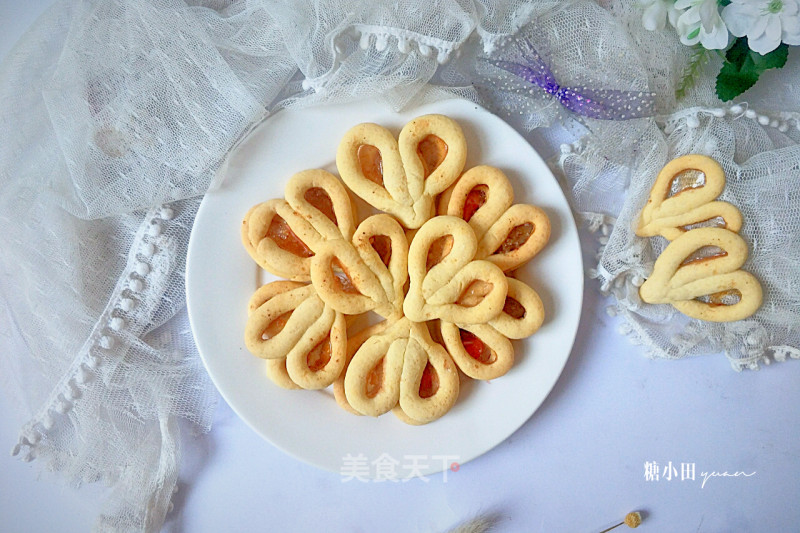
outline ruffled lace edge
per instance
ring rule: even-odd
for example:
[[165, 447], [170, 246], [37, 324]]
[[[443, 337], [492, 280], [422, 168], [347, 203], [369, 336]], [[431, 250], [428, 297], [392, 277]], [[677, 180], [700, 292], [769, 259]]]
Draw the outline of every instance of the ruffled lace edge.
[[474, 36], [478, 37], [482, 43], [484, 52], [488, 54], [506, 42], [534, 17], [535, 6], [525, 5], [515, 12], [511, 32], [495, 34], [484, 29], [476, 19], [472, 31], [461, 41], [449, 41], [424, 35], [417, 32], [395, 27], [355, 23], [342, 30], [339, 34], [333, 37], [333, 54], [332, 65], [324, 74], [312, 78], [306, 77], [302, 82], [303, 91], [313, 89], [316, 93], [324, 94], [325, 86], [329, 79], [335, 75], [341, 63], [347, 47], [345, 42], [348, 38], [357, 41], [362, 51], [372, 47], [378, 52], [383, 52], [390, 47], [396, 47], [401, 54], [415, 53], [424, 58], [432, 58], [440, 65], [446, 64], [451, 58], [460, 56], [460, 48]]

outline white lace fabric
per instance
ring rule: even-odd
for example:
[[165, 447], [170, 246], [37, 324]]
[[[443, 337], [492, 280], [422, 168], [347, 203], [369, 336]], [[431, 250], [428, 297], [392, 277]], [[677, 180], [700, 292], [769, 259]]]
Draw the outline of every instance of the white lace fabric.
[[[800, 59], [795, 55], [782, 71], [768, 72], [761, 84], [748, 94], [753, 100], [724, 104], [714, 96], [714, 76], [720, 65], [712, 60], [692, 91], [678, 107], [673, 97], [689, 53], [668, 31], [647, 32], [639, 23], [641, 14], [635, 7], [623, 2], [615, 3], [610, 12], [625, 27], [658, 99], [660, 115], [654, 120], [619, 122], [583, 121], [590, 133], [571, 146], [563, 147], [557, 166], [569, 185], [574, 208], [603, 232], [597, 266], [589, 273], [600, 281], [602, 291], [614, 295], [615, 303], [608, 312], [625, 318], [620, 330], [652, 357], [673, 359], [693, 355], [724, 352], [736, 371], [800, 356], [800, 248], [793, 244], [800, 236], [800, 197], [793, 190], [800, 177], [800, 95], [791, 83], [800, 77]], [[757, 276], [764, 290], [764, 304], [751, 318], [731, 323], [709, 323], [686, 317], [668, 305], [648, 305], [639, 299], [638, 288], [652, 271], [653, 264], [666, 245], [664, 238], [642, 239], [633, 233], [641, 210], [646, 203], [656, 174], [671, 159], [691, 152], [711, 156], [724, 167], [727, 184], [720, 198], [737, 206], [745, 218], [741, 232], [751, 251], [743, 268]], [[614, 72], [613, 65], [607, 65], [604, 74]]]
[[[672, 34], [644, 31], [634, 3], [445, 0], [425, 3], [340, 0], [308, 2], [251, 1], [99, 0], [57, 3], [34, 26], [0, 67], [0, 318], [0, 380], [29, 418], [14, 452], [59, 472], [73, 485], [101, 480], [112, 486], [97, 530], [159, 531], [177, 480], [182, 426], [208, 432], [216, 396], [194, 346], [185, 313], [184, 273], [186, 249], [196, 208], [232, 147], [273, 110], [383, 96], [395, 109], [457, 94], [498, 108], [523, 132], [559, 123], [580, 140], [564, 149], [557, 166], [574, 209], [607, 234], [594, 274], [617, 301], [615, 309], [653, 357], [674, 357], [725, 350], [737, 368], [757, 365], [770, 351], [777, 359], [798, 355], [799, 246], [800, 201], [789, 185], [798, 181], [798, 94], [789, 90], [799, 71], [796, 60], [770, 82], [778, 91], [761, 90], [758, 109], [721, 107], [710, 88], [714, 80], [706, 74], [696, 91], [678, 105], [673, 92], [689, 53]], [[637, 284], [648, 274], [663, 242], [636, 238], [630, 229], [657, 172], [671, 157], [693, 151], [717, 157], [729, 176], [725, 196], [745, 214], [744, 236], [752, 249], [748, 267], [765, 285], [766, 305], [751, 320], [713, 327], [682, 318], [665, 306], [646, 306], [638, 300]], [[660, 118], [623, 121], [576, 120], [535, 88], [504, 94], [474, 89], [472, 81], [497, 74], [477, 67], [476, 56], [498, 52], [533, 20], [538, 28], [537, 45], [546, 47], [551, 68], [561, 83], [656, 92]]]

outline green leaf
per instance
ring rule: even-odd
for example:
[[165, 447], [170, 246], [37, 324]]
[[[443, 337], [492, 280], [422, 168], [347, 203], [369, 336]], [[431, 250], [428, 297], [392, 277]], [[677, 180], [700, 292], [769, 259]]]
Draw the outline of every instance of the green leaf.
[[789, 45], [782, 43], [776, 49], [764, 55], [751, 51], [750, 53], [751, 57], [756, 65], [764, 70], [775, 68], [782, 68], [787, 62]]
[[753, 71], [746, 71], [744, 72], [738, 71], [732, 63], [726, 62], [723, 65], [717, 77], [716, 84], [716, 92], [721, 101], [729, 101], [738, 96], [754, 85], [758, 81], [759, 75]]
[[742, 37], [737, 39], [725, 55], [725, 59], [716, 81], [716, 91], [719, 98], [724, 101], [729, 101], [752, 87], [758, 80], [761, 74], [767, 70], [774, 68], [781, 68], [785, 65], [788, 55], [788, 46], [783, 44], [768, 54], [762, 55], [750, 50], [747, 44], [746, 39]]
[[718, 5], [723, 7], [729, 5], [731, 2], [731, 0], [718, 0]]
[[746, 38], [740, 36], [727, 51], [725, 56], [726, 60], [740, 70], [744, 65], [750, 53]]

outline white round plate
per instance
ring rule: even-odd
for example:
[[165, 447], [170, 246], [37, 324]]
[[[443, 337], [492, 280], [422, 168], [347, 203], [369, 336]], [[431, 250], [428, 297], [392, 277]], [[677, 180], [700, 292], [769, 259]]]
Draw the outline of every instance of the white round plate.
[[[189, 318], [202, 359], [214, 383], [233, 410], [260, 435], [292, 456], [325, 469], [351, 475], [359, 464], [358, 476], [374, 477], [381, 460], [415, 475], [432, 474], [480, 456], [507, 438], [533, 414], [549, 393], [566, 363], [577, 331], [582, 302], [583, 270], [577, 230], [567, 202], [550, 170], [530, 145], [505, 122], [466, 100], [446, 100], [398, 114], [379, 101], [279, 112], [257, 128], [230, 157], [223, 183], [207, 193], [199, 209], [189, 243], [186, 281]], [[294, 172], [320, 167], [336, 174], [335, 155], [340, 138], [351, 127], [362, 122], [375, 122], [397, 133], [408, 120], [427, 113], [446, 114], [460, 123], [467, 139], [467, 169], [483, 163], [501, 168], [512, 182], [517, 203], [532, 203], [544, 209], [552, 222], [551, 240], [541, 253], [519, 271], [520, 277], [540, 293], [547, 314], [540, 331], [524, 341], [515, 341], [516, 362], [508, 374], [489, 383], [463, 379], [458, 403], [443, 418], [424, 426], [407, 426], [390, 413], [377, 418], [355, 416], [339, 408], [330, 391], [288, 391], [275, 386], [265, 375], [265, 362], [247, 352], [243, 339], [249, 297], [261, 283], [277, 278], [262, 273], [240, 244], [240, 227], [244, 215], [253, 204], [282, 196], [285, 183]]]

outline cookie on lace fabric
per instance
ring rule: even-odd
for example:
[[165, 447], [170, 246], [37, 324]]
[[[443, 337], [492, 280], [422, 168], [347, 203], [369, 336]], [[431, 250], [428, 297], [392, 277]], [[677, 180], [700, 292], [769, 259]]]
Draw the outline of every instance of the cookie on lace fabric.
[[654, 183], [647, 203], [641, 213], [636, 231], [637, 236], [646, 237], [660, 235], [669, 240], [674, 240], [687, 231], [701, 227], [716, 227], [738, 232], [743, 224], [742, 215], [736, 207], [727, 202], [714, 200], [722, 193], [726, 182], [723, 169], [714, 159], [702, 155], [692, 154], [673, 159], [660, 171]]
[[669, 303], [685, 315], [705, 321], [722, 322], [741, 320], [753, 314], [762, 304], [762, 287], [754, 275], [740, 269], [748, 257], [747, 244], [739, 235], [727, 229], [705, 227], [689, 230], [673, 240], [656, 260], [652, 274], [639, 289], [640, 298], [647, 303]]

